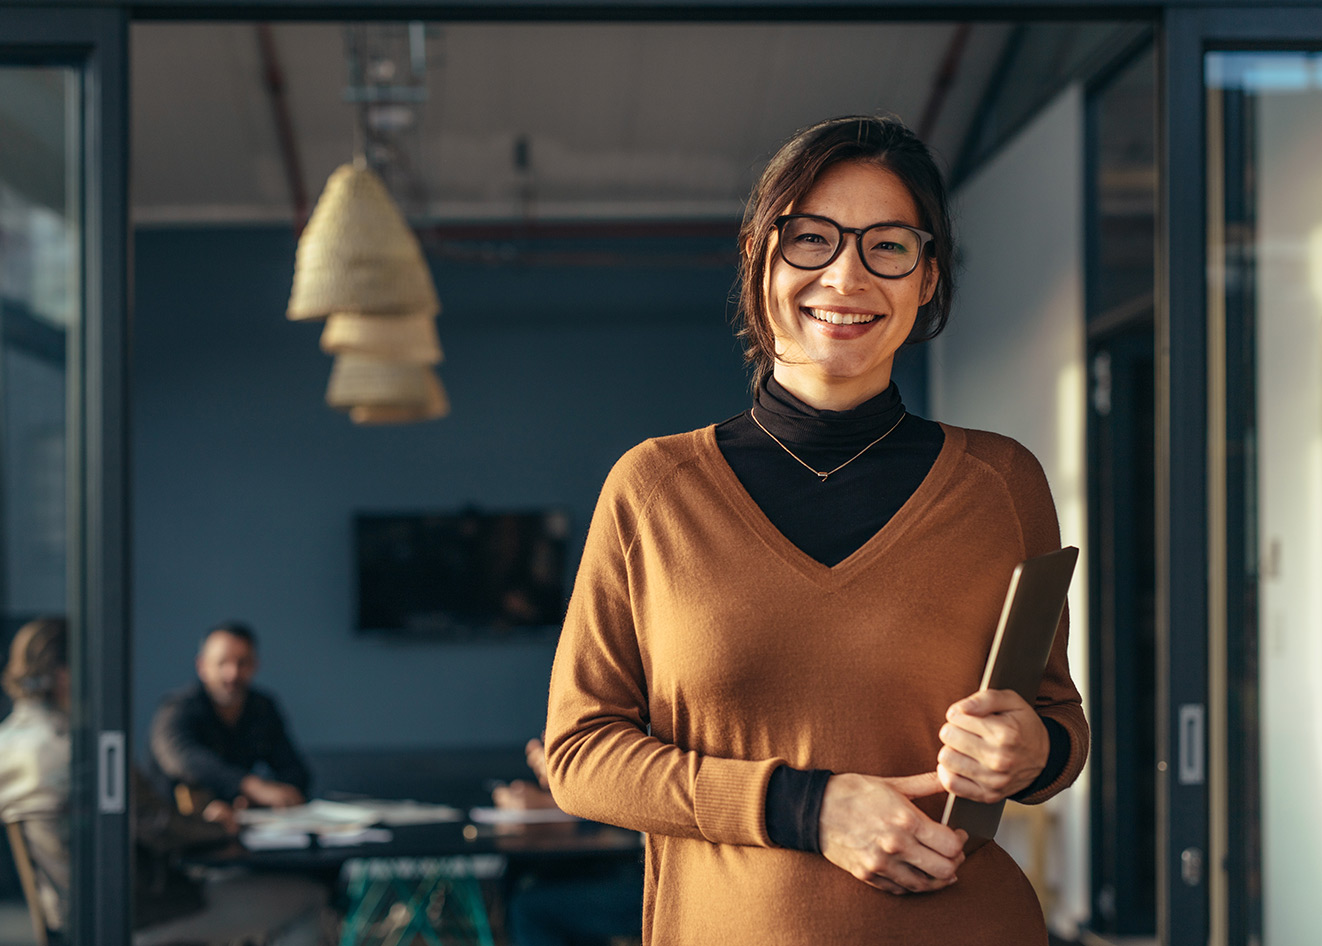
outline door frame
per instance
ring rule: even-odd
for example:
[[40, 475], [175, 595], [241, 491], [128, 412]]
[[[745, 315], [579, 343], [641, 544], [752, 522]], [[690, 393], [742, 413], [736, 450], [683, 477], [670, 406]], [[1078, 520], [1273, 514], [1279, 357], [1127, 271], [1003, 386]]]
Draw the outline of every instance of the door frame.
[[[1232, 811], [1222, 784], [1210, 794], [1209, 778], [1224, 774], [1231, 753], [1226, 713], [1257, 712], [1226, 690], [1227, 639], [1237, 632], [1226, 624], [1228, 584], [1246, 577], [1227, 575], [1227, 496], [1242, 496], [1245, 484], [1226, 468], [1225, 398], [1227, 390], [1225, 339], [1210, 337], [1207, 265], [1209, 261], [1207, 131], [1204, 55], [1214, 50], [1315, 49], [1322, 45], [1322, 10], [1314, 4], [1272, 5], [1211, 5], [1165, 10], [1162, 47], [1162, 200], [1158, 304], [1159, 622], [1160, 705], [1166, 709], [1159, 735], [1159, 815], [1162, 838], [1158, 911], [1161, 942], [1175, 946], [1243, 946], [1227, 923], [1237, 905], [1234, 878], [1226, 878], [1224, 837], [1237, 812]], [[1203, 852], [1202, 881], [1191, 885], [1185, 878], [1185, 851]], [[1202, 781], [1182, 780], [1180, 771], [1201, 766]], [[1190, 720], [1197, 721], [1197, 740], [1190, 737]], [[1214, 884], [1219, 894], [1214, 903], [1208, 892]]]
[[80, 77], [80, 160], [81, 318], [70, 328], [67, 345], [67, 438], [66, 442], [68, 605], [73, 692], [70, 830], [72, 891], [70, 942], [127, 946], [132, 891], [126, 768], [129, 757], [128, 484], [126, 407], [129, 252], [127, 200], [127, 10], [118, 7], [70, 7], [0, 8], [0, 63], [7, 65], [48, 65], [74, 68]]
[[[127, 47], [129, 19], [235, 19], [350, 18], [685, 20], [804, 19], [807, 11], [789, 0], [557, 3], [552, 0], [470, 0], [461, 6], [406, 0], [379, 7], [356, 0], [104, 0], [84, 6], [53, 0], [39, 7], [0, 6], [0, 60], [55, 61], [80, 67], [84, 81], [84, 315], [69, 365], [80, 386], [71, 400], [70, 615], [77, 629], [74, 655], [80, 709], [75, 728], [75, 811], [92, 813], [75, 829], [75, 888], [85, 890], [73, 919], [79, 940], [117, 946], [128, 938], [130, 857], [122, 772], [101, 772], [100, 748], [119, 746], [118, 769], [130, 758], [128, 705], [131, 687], [127, 413], [129, 280]], [[1070, 0], [1057, 4], [980, 0], [859, 0], [815, 8], [813, 18], [979, 19], [1160, 17], [1161, 192], [1157, 309], [1159, 734], [1159, 923], [1161, 940], [1172, 946], [1204, 946], [1209, 936], [1208, 870], [1191, 886], [1182, 879], [1183, 851], [1208, 851], [1210, 809], [1208, 792], [1209, 618], [1225, 597], [1209, 567], [1209, 382], [1206, 274], [1206, 170], [1202, 56], [1209, 48], [1299, 47], [1302, 37], [1322, 38], [1322, 9], [1300, 3], [1274, 5], [1188, 0]], [[1202, 762], [1202, 780], [1179, 777], [1197, 762]]]

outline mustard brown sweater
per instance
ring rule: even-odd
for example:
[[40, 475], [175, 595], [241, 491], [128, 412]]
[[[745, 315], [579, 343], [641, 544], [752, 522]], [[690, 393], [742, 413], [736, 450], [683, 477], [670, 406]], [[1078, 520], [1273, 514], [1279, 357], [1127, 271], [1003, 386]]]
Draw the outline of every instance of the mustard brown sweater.
[[[857, 551], [830, 568], [799, 550], [772, 526], [723, 459], [711, 428], [646, 442], [625, 455], [608, 477], [594, 516], [554, 666], [548, 720], [548, 755], [553, 792], [564, 809], [648, 833], [643, 937], [648, 944], [942, 944], [960, 942], [1015, 946], [1047, 940], [1036, 898], [1017, 866], [994, 842], [970, 855], [955, 886], [935, 894], [896, 897], [868, 887], [816, 854], [775, 847], [766, 833], [764, 810], [768, 779], [779, 765], [893, 776], [932, 770], [940, 744], [937, 734], [948, 706], [975, 689], [1014, 564], [1060, 546], [1054, 510], [1040, 465], [1022, 446], [999, 435], [944, 427], [945, 440], [933, 468], [897, 514]], [[1087, 731], [1060, 633], [1035, 708], [1068, 730], [1071, 754], [1059, 778], [1025, 801], [1042, 801], [1075, 780], [1086, 756]], [[939, 815], [942, 796], [919, 802], [929, 815]]]

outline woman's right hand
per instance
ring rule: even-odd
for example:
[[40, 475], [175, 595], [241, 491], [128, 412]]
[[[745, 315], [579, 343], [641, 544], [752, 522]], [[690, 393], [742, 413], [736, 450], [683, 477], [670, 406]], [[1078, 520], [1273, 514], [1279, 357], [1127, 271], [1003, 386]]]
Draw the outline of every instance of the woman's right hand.
[[834, 774], [827, 782], [819, 818], [819, 837], [821, 852], [827, 859], [869, 885], [893, 894], [937, 891], [955, 882], [957, 869], [964, 861], [965, 832], [950, 829], [930, 819], [909, 800], [944, 791], [935, 771], [920, 775], [892, 778], [853, 774]]

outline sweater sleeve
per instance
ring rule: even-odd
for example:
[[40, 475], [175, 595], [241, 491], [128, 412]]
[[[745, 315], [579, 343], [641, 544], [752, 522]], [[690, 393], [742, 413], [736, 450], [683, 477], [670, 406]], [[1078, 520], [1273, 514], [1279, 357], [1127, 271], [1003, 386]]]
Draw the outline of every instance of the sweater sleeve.
[[646, 658], [639, 645], [634, 618], [636, 585], [664, 577], [630, 574], [628, 554], [651, 487], [640, 474], [637, 448], [618, 463], [607, 480], [594, 513], [553, 666], [550, 688], [546, 740], [549, 784], [557, 804], [571, 814], [640, 831], [731, 844], [771, 846], [765, 823], [765, 798], [772, 773], [784, 759], [746, 760], [708, 756], [666, 742], [650, 734]]
[[[1030, 786], [1033, 790], [1015, 799], [1025, 804], [1039, 804], [1073, 784], [1083, 768], [1089, 749], [1089, 729], [1083, 712], [1081, 697], [1071, 677], [1067, 655], [1068, 645], [1069, 612], [1068, 605], [1062, 614], [1039, 691], [1034, 706], [1040, 716], [1059, 725], [1068, 736], [1068, 755], [1057, 775], [1046, 784]], [[1021, 446], [1016, 454], [1007, 483], [1020, 521], [1026, 558], [1040, 555], [1061, 548], [1059, 528], [1055, 507], [1044, 472], [1035, 457]], [[1053, 740], [1053, 755], [1058, 756], [1058, 738]], [[1077, 574], [1074, 581], [1083, 580]]]

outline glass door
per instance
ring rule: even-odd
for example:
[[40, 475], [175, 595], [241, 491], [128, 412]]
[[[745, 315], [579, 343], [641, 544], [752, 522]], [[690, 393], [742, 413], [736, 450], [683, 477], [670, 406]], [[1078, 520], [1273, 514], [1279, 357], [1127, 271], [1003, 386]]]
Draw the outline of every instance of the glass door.
[[1226, 580], [1225, 665], [1228, 714], [1224, 765], [1227, 818], [1222, 843], [1229, 868], [1227, 942], [1279, 946], [1316, 940], [1315, 906], [1322, 869], [1322, 816], [1312, 787], [1322, 766], [1322, 442], [1322, 161], [1322, 51], [1296, 50], [1210, 51], [1205, 58], [1208, 166], [1209, 272], [1208, 304], [1224, 380]]
[[[126, 267], [123, 107], [124, 15], [118, 11], [0, 10], [0, 641], [5, 647], [5, 722], [0, 725], [0, 811], [12, 849], [0, 854], [0, 898], [9, 902], [6, 942], [128, 943], [128, 857], [126, 801], [126, 632], [123, 530], [125, 468], [122, 419]], [[15, 925], [26, 907], [32, 923]]]
[[[78, 115], [81, 92], [77, 71], [67, 66], [0, 66], [0, 167], [0, 539], [0, 633], [7, 667], [0, 738], [8, 787], [0, 793], [0, 812], [6, 822], [4, 865], [8, 879], [2, 895], [22, 913], [27, 900], [35, 901], [33, 937], [41, 926], [60, 933], [68, 928], [70, 891], [69, 716], [71, 708], [66, 662], [68, 597], [67, 532], [69, 338], [81, 318], [79, 143]], [[14, 786], [22, 772], [29, 773], [22, 789]]]

